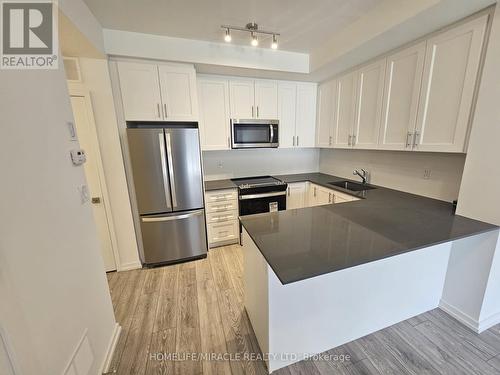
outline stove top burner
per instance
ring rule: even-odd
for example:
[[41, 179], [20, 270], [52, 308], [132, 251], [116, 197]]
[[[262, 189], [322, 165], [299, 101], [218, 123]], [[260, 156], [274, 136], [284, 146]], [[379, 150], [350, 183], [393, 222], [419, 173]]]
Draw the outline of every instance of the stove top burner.
[[269, 176], [261, 176], [257, 177], [241, 178], [230, 179], [241, 189], [248, 189], [250, 188], [261, 187], [279, 185], [283, 185], [283, 182], [273, 177]]

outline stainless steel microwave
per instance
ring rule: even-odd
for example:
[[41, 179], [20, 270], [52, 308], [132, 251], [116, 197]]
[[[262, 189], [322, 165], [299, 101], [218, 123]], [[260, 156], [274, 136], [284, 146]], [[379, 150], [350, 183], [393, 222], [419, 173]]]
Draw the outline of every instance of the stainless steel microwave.
[[279, 145], [279, 120], [247, 119], [231, 119], [231, 146], [233, 149], [246, 148], [277, 148]]

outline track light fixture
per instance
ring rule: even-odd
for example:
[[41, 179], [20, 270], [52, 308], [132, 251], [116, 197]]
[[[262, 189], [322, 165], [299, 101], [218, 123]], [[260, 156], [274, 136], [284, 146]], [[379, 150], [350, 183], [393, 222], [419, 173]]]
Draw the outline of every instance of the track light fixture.
[[231, 42], [232, 38], [231, 37], [231, 31], [236, 31], [247, 32], [251, 34], [251, 45], [255, 47], [259, 45], [258, 33], [259, 34], [272, 35], [272, 42], [270, 47], [273, 49], [278, 49], [278, 37], [280, 34], [276, 32], [270, 31], [259, 30], [257, 23], [251, 22], [253, 23], [249, 23], [244, 27], [233, 26], [227, 25], [221, 25], [221, 28], [225, 29], [225, 33], [224, 40], [227, 42]]

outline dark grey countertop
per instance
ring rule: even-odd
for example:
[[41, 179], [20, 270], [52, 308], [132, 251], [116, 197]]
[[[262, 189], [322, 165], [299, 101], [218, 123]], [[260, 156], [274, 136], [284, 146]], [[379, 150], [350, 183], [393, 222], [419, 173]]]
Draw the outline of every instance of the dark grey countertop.
[[205, 191], [220, 190], [225, 189], [236, 188], [237, 186], [229, 179], [226, 179], [222, 180], [205, 181]]
[[239, 217], [241, 222], [281, 282], [286, 284], [370, 262], [430, 246], [496, 229], [497, 226], [453, 214], [451, 203], [381, 187], [357, 194], [330, 185], [327, 183], [346, 179], [319, 173], [273, 176], [288, 183], [304, 181], [308, 181], [363, 198], [357, 201]]

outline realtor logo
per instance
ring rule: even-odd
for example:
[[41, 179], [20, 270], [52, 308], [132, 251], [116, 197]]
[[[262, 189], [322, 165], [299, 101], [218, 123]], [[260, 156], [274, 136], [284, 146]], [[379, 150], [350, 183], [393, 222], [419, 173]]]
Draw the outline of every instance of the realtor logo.
[[1, 44], [0, 69], [57, 69], [58, 65], [57, 24], [57, 4], [50, 0], [31, 0], [30, 2], [16, 1], [2, 1], [1, 6]]

